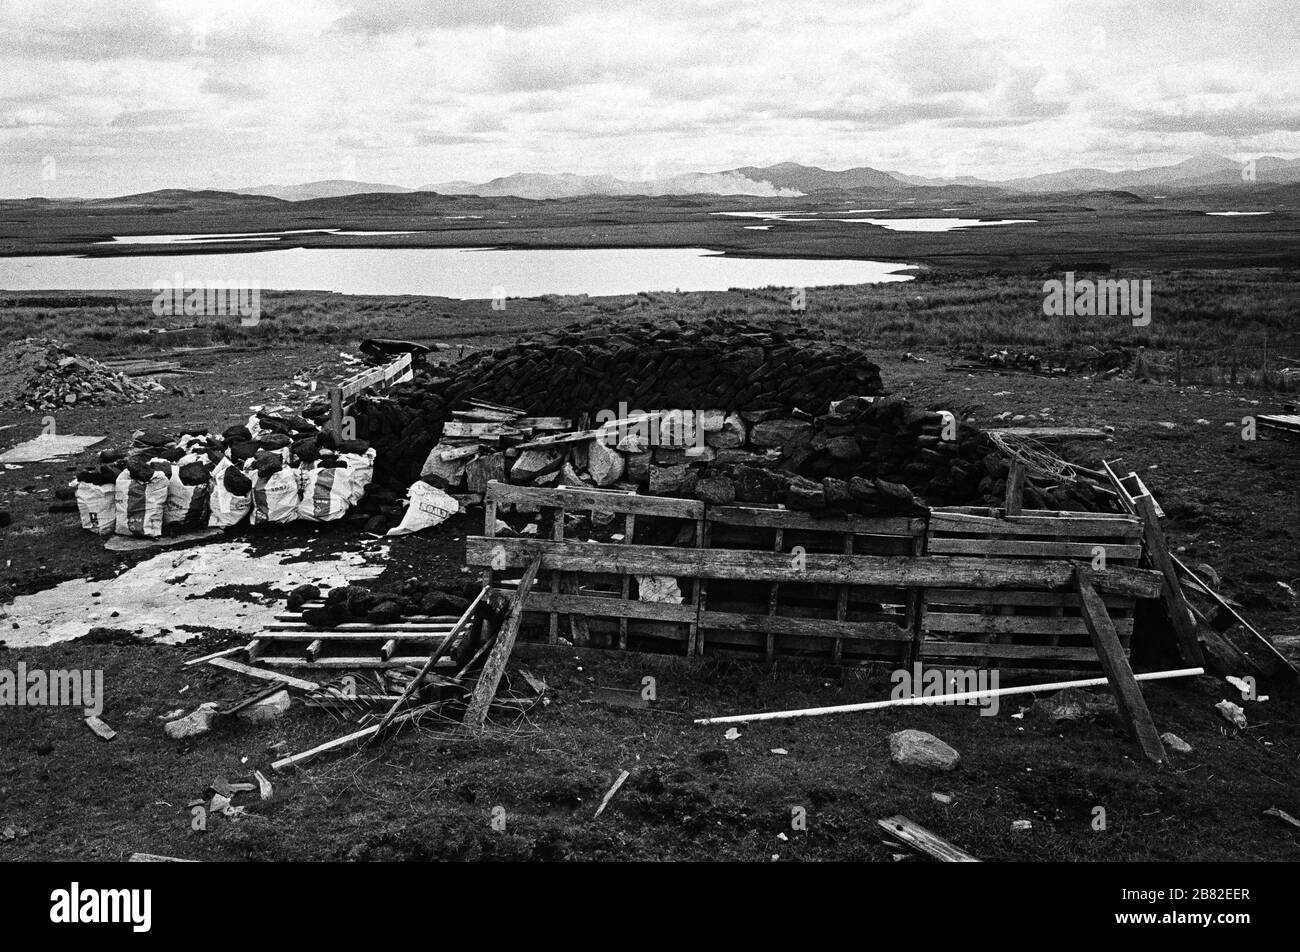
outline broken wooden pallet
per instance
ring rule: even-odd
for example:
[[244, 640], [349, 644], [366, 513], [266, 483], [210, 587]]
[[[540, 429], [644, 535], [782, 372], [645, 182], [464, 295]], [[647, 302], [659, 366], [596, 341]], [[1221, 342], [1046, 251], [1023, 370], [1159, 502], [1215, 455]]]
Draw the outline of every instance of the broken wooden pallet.
[[[275, 615], [275, 620], [254, 638], [248, 648], [249, 659], [268, 665], [296, 665], [332, 668], [382, 668], [421, 664], [432, 645], [446, 639], [455, 626], [457, 616], [412, 616], [391, 624], [376, 624], [359, 621], [347, 622], [331, 628], [312, 627], [304, 620], [301, 612], [287, 612]], [[308, 603], [304, 608], [321, 607], [322, 603]]]

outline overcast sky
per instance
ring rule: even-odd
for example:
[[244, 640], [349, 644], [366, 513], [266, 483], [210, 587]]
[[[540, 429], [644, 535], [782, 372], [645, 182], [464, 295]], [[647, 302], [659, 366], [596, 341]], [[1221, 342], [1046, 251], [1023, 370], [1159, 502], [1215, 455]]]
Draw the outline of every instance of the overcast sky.
[[1235, 158], [1300, 154], [1300, 18], [1291, 0], [952, 0], [374, 0], [0, 0], [0, 196], [110, 195], [164, 187], [240, 187], [342, 177], [414, 187], [456, 179], [479, 181], [517, 171], [605, 173], [636, 179], [791, 160], [835, 169], [861, 165], [928, 175], [969, 174], [998, 179], [1082, 165], [1118, 169], [1170, 163], [1209, 150]]

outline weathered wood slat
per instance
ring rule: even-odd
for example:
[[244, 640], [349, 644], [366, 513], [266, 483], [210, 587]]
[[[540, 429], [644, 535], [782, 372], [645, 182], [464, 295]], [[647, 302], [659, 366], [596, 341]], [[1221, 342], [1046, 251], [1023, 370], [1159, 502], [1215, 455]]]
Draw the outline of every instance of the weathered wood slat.
[[877, 824], [901, 842], [934, 858], [944, 862], [981, 862], [976, 858], [903, 816], [898, 815], [885, 819], [879, 820]]
[[708, 506], [706, 516], [710, 522], [727, 525], [765, 528], [804, 529], [841, 534], [847, 532], [863, 535], [910, 536], [924, 531], [925, 520], [902, 517], [871, 517], [849, 514], [818, 518], [809, 513], [781, 508], [726, 506]]
[[[1002, 615], [988, 615], [972, 613], [941, 613], [927, 611], [924, 621], [924, 628], [929, 631], [940, 632], [965, 632], [1003, 634], [1036, 634], [1059, 635], [1074, 634], [1083, 635], [1088, 633], [1084, 619], [1048, 616]], [[1120, 635], [1131, 635], [1134, 624], [1133, 618], [1115, 620], [1114, 627]]]
[[[1095, 649], [1117, 702], [1118, 708], [1134, 738], [1150, 760], [1158, 764], [1165, 759], [1165, 751], [1159, 733], [1154, 724], [1139, 685], [1135, 679], [1127, 658], [1118, 640], [1115, 629], [1096, 591], [1092, 572], [1086, 565], [1078, 565], [1076, 572], [1076, 586], [1082, 601], [1083, 611]], [[1142, 509], [1142, 498], [1150, 501], [1150, 496], [1139, 498], [1139, 508]], [[1149, 511], [1152, 519], [1155, 512]]]
[[1189, 666], [1203, 666], [1204, 661], [1197, 636], [1195, 622], [1191, 615], [1158, 518], [1155, 512], [1154, 501], [1150, 494], [1134, 498], [1135, 508], [1143, 520], [1147, 552], [1153, 564], [1163, 577], [1162, 591], [1167, 610], [1178, 638], [1179, 650], [1185, 664]]
[[[333, 633], [349, 633], [358, 637], [369, 635], [384, 637], [401, 636], [405, 634], [417, 634], [434, 635], [448, 632], [453, 628], [452, 624], [396, 623], [390, 625], [344, 624], [329, 629], [319, 629], [303, 623], [285, 622], [272, 622], [268, 627], [267, 632], [309, 634], [318, 632]], [[260, 633], [258, 637], [264, 637], [266, 633]]]
[[1033, 521], [1044, 518], [1069, 519], [1103, 519], [1123, 521], [1130, 521], [1133, 517], [1127, 514], [1060, 510], [1023, 510], [1018, 516], [1006, 517], [1003, 509], [984, 506], [950, 506], [932, 510], [931, 515], [938, 513], [943, 514], [952, 513], [997, 518], [1007, 518], [1007, 521], [1016, 522], [1023, 520]]
[[631, 599], [625, 600], [615, 597], [604, 597], [587, 595], [557, 594], [535, 591], [530, 592], [525, 604], [525, 611], [575, 613], [605, 617], [624, 617], [632, 619], [645, 619], [675, 622], [691, 622], [696, 620], [696, 612], [692, 606], [680, 604], [645, 602]]
[[839, 621], [834, 619], [796, 618], [777, 615], [732, 613], [706, 610], [700, 614], [700, 627], [707, 629], [752, 631], [763, 633], [817, 636], [832, 638], [883, 640], [906, 642], [912, 640], [909, 629], [891, 623]]
[[533, 506], [563, 507], [568, 510], [608, 512], [690, 519], [702, 518], [704, 511], [703, 501], [641, 495], [628, 493], [566, 488], [551, 489], [547, 488], [519, 486], [493, 481], [488, 484], [487, 495], [499, 505], [520, 503]]
[[[224, 669], [266, 680], [273, 680], [304, 691], [316, 691], [321, 686], [315, 682], [286, 675], [279, 672], [268, 671], [249, 665], [233, 661], [227, 658], [212, 658], [207, 663]], [[301, 659], [294, 659], [298, 665], [302, 664]], [[269, 663], [264, 658], [262, 663]]]
[[1090, 542], [1070, 542], [938, 538], [931, 537], [928, 543], [928, 552], [936, 554], [971, 555], [1073, 559], [1092, 559], [1095, 549], [1100, 545], [1104, 550], [1107, 561], [1137, 560], [1141, 553], [1141, 547], [1137, 545]]
[[963, 533], [1000, 536], [1083, 536], [1100, 539], [1140, 539], [1142, 534], [1141, 524], [1136, 518], [1056, 518], [1036, 516], [1024, 516], [1000, 518], [938, 510], [932, 510], [929, 523], [930, 532]]
[[524, 611], [524, 602], [530, 591], [542, 564], [542, 557], [536, 553], [529, 561], [520, 580], [509, 612], [496, 635], [490, 652], [474, 688], [462, 722], [470, 731], [480, 731], [484, 726], [489, 708], [504, 673], [505, 666], [515, 643]]
[[1047, 645], [1025, 645], [990, 643], [975, 643], [926, 639], [922, 642], [921, 653], [923, 658], [969, 658], [1048, 661], [1098, 662], [1096, 650], [1089, 648], [1077, 648]]
[[[528, 539], [508, 539], [473, 536], [466, 539], [466, 562], [473, 566], [491, 566], [498, 552], [508, 567], [522, 567], [540, 553], [544, 569], [583, 572], [605, 572], [681, 576], [704, 579], [741, 578], [748, 580], [862, 585], [1064, 589], [1073, 583], [1073, 564], [1063, 560], [990, 560], [939, 556], [901, 557], [807, 554], [805, 571], [795, 570], [785, 554], [740, 550], [700, 549], [574, 542], [555, 543]], [[1158, 573], [1133, 567], [1113, 566], [1096, 576], [1102, 591], [1152, 598], [1161, 591]]]
[[428, 632], [394, 630], [382, 631], [365, 630], [361, 631], [313, 630], [294, 630], [286, 631], [270, 630], [259, 633], [259, 640], [271, 642], [282, 641], [309, 641], [314, 640], [382, 643], [392, 638], [404, 643], [415, 642], [429, 642], [445, 638], [451, 628]]
[[[924, 593], [927, 606], [994, 605], [1010, 605], [1020, 607], [1054, 607], [1077, 608], [1082, 604], [1078, 594], [1059, 592], [928, 588]], [[1117, 610], [1132, 609], [1134, 599], [1121, 595], [1106, 595], [1103, 599], [1108, 609]]]

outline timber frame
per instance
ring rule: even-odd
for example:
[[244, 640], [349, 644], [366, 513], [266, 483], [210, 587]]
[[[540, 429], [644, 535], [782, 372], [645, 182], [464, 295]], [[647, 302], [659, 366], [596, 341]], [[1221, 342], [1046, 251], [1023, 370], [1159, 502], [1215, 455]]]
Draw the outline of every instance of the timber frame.
[[[1162, 573], [1138, 567], [1144, 530], [1140, 519], [1128, 515], [1025, 510], [1008, 517], [1002, 509], [954, 507], [912, 516], [818, 515], [776, 507], [729, 505], [588, 488], [537, 488], [491, 482], [486, 489], [484, 535], [467, 538], [466, 562], [484, 570], [485, 583], [509, 590], [511, 577], [540, 555], [539, 581], [526, 598], [521, 640], [676, 653], [688, 656], [733, 655], [764, 659], [802, 655], [839, 663], [882, 661], [897, 664], [962, 662], [969, 666], [1095, 669], [1100, 665], [1074, 575], [1082, 561], [1126, 651], [1132, 634], [1135, 599], [1161, 596]], [[504, 537], [497, 534], [498, 512], [510, 507], [542, 514], [540, 537]], [[680, 588], [681, 602], [642, 601], [637, 595], [646, 576], [675, 579]]]

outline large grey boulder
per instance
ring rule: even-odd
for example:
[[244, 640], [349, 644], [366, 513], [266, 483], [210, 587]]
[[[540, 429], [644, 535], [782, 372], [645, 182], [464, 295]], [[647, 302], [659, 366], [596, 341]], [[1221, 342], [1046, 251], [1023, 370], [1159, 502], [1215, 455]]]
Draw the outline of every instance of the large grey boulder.
[[941, 740], [926, 732], [913, 729], [907, 729], [890, 735], [889, 740], [892, 761], [903, 766], [912, 766], [943, 771], [950, 771], [956, 768], [960, 761], [959, 753]]

